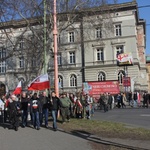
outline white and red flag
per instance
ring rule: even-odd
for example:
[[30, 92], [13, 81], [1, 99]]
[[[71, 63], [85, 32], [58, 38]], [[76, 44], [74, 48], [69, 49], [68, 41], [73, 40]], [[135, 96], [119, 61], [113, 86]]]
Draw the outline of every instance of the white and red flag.
[[50, 82], [49, 84], [48, 74], [43, 74], [45, 75], [41, 75], [34, 79], [28, 86], [28, 90], [44, 90], [50, 88]]
[[20, 81], [17, 86], [13, 93], [14, 94], [16, 95], [21, 93], [22, 91], [21, 81]]

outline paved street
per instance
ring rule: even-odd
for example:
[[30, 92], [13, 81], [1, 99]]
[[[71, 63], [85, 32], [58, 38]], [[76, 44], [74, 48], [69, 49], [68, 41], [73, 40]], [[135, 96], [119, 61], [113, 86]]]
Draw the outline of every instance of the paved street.
[[[5, 130], [1, 125], [0, 127], [0, 150], [52, 150], [77, 150], [75, 149], [84, 150], [92, 150], [91, 146], [89, 142], [91, 138], [89, 137], [85, 137], [77, 135], [73, 135], [66, 133], [65, 133], [61, 130], [54, 132], [51, 128], [49, 129], [42, 128], [38, 131], [29, 127], [25, 128], [19, 128], [19, 131], [9, 130], [6, 128]], [[95, 116], [91, 119], [102, 120], [117, 122], [121, 122], [127, 124], [128, 127], [142, 127], [150, 129], [149, 122], [150, 124], [150, 109], [144, 109], [142, 108], [138, 109], [134, 109], [128, 108], [126, 109], [117, 109], [111, 110], [105, 113], [101, 110], [97, 110], [94, 115]], [[131, 143], [126, 141], [119, 141], [122, 142], [122, 144]], [[145, 142], [144, 146], [149, 148], [148, 144], [146, 143]], [[132, 141], [131, 145], [133, 146], [135, 145]], [[113, 142], [115, 142], [115, 139], [112, 139]]]
[[2, 127], [0, 127], [0, 150], [78, 150], [90, 150], [92, 149], [89, 144], [88, 141], [82, 138], [59, 131], [55, 132], [49, 129], [42, 128], [39, 131], [28, 127], [29, 128], [19, 128], [19, 131], [17, 131], [5, 129]]
[[104, 120], [108, 121], [119, 122], [124, 123], [129, 125], [130, 128], [130, 125], [134, 127], [141, 127], [145, 128], [150, 129], [150, 109], [144, 108], [146, 109], [142, 108], [123, 108], [125, 109], [119, 108], [121, 109], [116, 108], [114, 109], [109, 111], [105, 113], [104, 112], [103, 110], [97, 110], [94, 115], [93, 119], [100, 120]]

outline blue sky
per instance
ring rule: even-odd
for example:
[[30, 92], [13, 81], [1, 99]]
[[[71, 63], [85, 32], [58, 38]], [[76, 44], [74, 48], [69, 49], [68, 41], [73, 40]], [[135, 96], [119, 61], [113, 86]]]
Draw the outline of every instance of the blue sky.
[[[149, 55], [150, 55], [150, 41], [149, 43], [150, 37], [150, 15], [149, 17], [150, 11], [150, 7], [143, 7], [145, 8], [141, 8], [137, 9], [139, 10], [139, 15], [140, 19], [144, 19], [146, 22], [146, 54]], [[138, 6], [138, 7], [142, 6], [145, 6], [150, 5], [150, 0], [137, 0]], [[130, 2], [133, 0], [118, 0], [119, 3]]]

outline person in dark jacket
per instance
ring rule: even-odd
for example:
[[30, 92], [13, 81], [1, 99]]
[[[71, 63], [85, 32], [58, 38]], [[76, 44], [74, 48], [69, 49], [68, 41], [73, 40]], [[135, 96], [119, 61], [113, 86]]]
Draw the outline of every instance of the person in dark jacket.
[[45, 127], [48, 128], [48, 117], [49, 111], [50, 99], [46, 96], [46, 92], [44, 91], [40, 97], [40, 101], [42, 110], [42, 113], [40, 115], [40, 123], [42, 126], [43, 120], [44, 117], [45, 119]]
[[9, 114], [10, 128], [8, 129], [15, 129], [15, 131], [18, 131], [19, 123], [19, 115], [20, 105], [18, 101], [17, 102], [17, 97], [15, 95], [11, 95], [11, 100], [8, 105]]
[[143, 95], [143, 106], [144, 108], [148, 108], [149, 96], [149, 95], [146, 91]]
[[104, 112], [107, 112], [108, 110], [108, 108], [106, 102], [106, 95], [104, 93], [100, 95], [99, 101], [100, 105], [104, 108]]
[[109, 92], [108, 94], [108, 103], [109, 109], [112, 109], [112, 104], [113, 98], [111, 94]]
[[32, 115], [32, 119], [33, 127], [37, 129], [38, 131], [40, 128], [40, 124], [39, 115], [42, 111], [40, 101], [38, 97], [37, 98], [37, 93], [34, 93], [34, 94], [30, 102], [30, 111]]
[[27, 96], [25, 92], [23, 92], [21, 98], [21, 103], [22, 117], [22, 126], [23, 128], [27, 126], [27, 122], [28, 112], [28, 108], [29, 98], [28, 100]]
[[138, 106], [137, 105], [138, 95], [137, 97], [137, 92], [134, 92], [133, 97], [134, 103], [134, 107]]
[[116, 98], [117, 102], [117, 107], [120, 108], [121, 108], [122, 97], [120, 93], [119, 92]]
[[58, 97], [57, 97], [55, 92], [53, 91], [51, 94], [51, 99], [50, 103], [51, 107], [51, 112], [53, 120], [53, 127], [54, 131], [57, 131], [57, 119], [58, 111], [60, 107], [60, 101]]
[[68, 123], [70, 120], [70, 109], [69, 109], [72, 104], [71, 100], [67, 97], [67, 93], [63, 93], [61, 99], [60, 97], [61, 109], [62, 122], [63, 124], [67, 121]]

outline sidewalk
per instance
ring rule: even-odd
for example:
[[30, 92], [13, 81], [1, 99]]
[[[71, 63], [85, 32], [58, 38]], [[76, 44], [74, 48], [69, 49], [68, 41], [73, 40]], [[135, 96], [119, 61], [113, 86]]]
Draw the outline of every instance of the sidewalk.
[[150, 150], [150, 142], [148, 141], [137, 140], [129, 139], [111, 138], [97, 137], [93, 135], [94, 136], [89, 137], [97, 141], [99, 141], [99, 143], [104, 144], [106, 144], [116, 146], [122, 148], [128, 148], [134, 150]]
[[98, 148], [98, 144], [102, 144], [106, 145], [113, 146], [117, 147], [121, 149], [122, 148], [124, 148], [132, 150], [150, 150], [150, 143], [147, 139], [147, 141], [141, 140], [127, 139], [113, 138], [109, 138], [101, 137], [94, 135], [92, 135], [88, 133], [80, 131], [74, 131], [73, 133], [69, 133], [67, 134], [71, 134], [78, 137], [82, 139], [84, 139], [90, 142], [96, 143]]
[[1, 125], [0, 127], [0, 150], [78, 150], [92, 150], [92, 148], [90, 144], [89, 144], [87, 140], [80, 138], [70, 134], [64, 133], [64, 132], [60, 130], [56, 132], [54, 131], [50, 128], [49, 129], [41, 128], [40, 130], [36, 130], [30, 127], [23, 128], [19, 127], [19, 129], [17, 132], [13, 130], [4, 129]]

